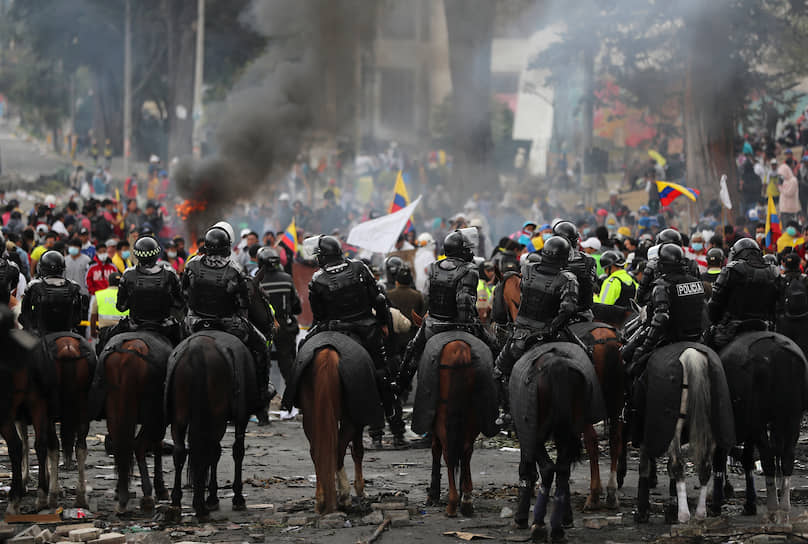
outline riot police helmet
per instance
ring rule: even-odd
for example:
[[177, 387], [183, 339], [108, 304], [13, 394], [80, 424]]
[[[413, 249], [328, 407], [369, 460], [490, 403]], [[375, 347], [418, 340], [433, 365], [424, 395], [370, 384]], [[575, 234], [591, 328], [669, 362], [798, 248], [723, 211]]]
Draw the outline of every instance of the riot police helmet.
[[410, 266], [406, 263], [402, 263], [395, 276], [395, 280], [402, 285], [408, 286], [413, 284], [413, 280], [412, 274]]
[[563, 267], [568, 262], [571, 245], [569, 241], [563, 236], [558, 235], [550, 237], [545, 243], [541, 251], [541, 263], [555, 264]]
[[706, 259], [708, 267], [719, 267], [723, 265], [724, 260], [725, 256], [722, 248], [714, 247], [707, 251], [706, 255]]
[[227, 231], [220, 227], [212, 227], [205, 233], [204, 242], [205, 254], [212, 256], [229, 256], [231, 249], [231, 240]]
[[395, 281], [397, 274], [404, 262], [400, 257], [393, 255], [386, 258], [384, 262], [385, 271], [388, 281]]
[[572, 247], [577, 247], [579, 239], [579, 234], [575, 225], [569, 221], [563, 220], [555, 223], [552, 229], [553, 235], [560, 236], [566, 239]]
[[343, 254], [342, 247], [339, 241], [334, 236], [320, 235], [317, 240], [317, 245], [314, 251], [318, 263], [321, 267], [328, 263], [341, 259]]
[[444, 254], [448, 257], [461, 259], [467, 262], [471, 262], [473, 258], [473, 254], [469, 240], [459, 230], [455, 230], [447, 235], [444, 241]]
[[779, 260], [777, 255], [771, 254], [766, 254], [764, 255], [763, 256], [763, 262], [768, 265], [775, 266], [779, 266]]
[[600, 262], [601, 267], [605, 270], [611, 266], [615, 266], [622, 267], [625, 263], [625, 259], [623, 255], [619, 251], [613, 250], [608, 250], [601, 255]]
[[135, 242], [133, 248], [133, 254], [138, 259], [138, 263], [146, 267], [153, 266], [157, 261], [162, 250], [158, 241], [153, 236], [140, 236]]
[[259, 249], [256, 256], [259, 268], [263, 268], [266, 267], [270, 269], [274, 269], [279, 267], [281, 262], [279, 253], [273, 248], [268, 246], [264, 246]]
[[735, 261], [739, 260], [746, 261], [750, 260], [757, 261], [762, 261], [762, 250], [756, 241], [750, 238], [741, 238], [732, 245], [729, 256], [729, 261]]
[[63, 277], [65, 266], [64, 256], [60, 252], [53, 250], [49, 250], [44, 253], [40, 259], [38, 265], [40, 276], [45, 277]]
[[798, 253], [794, 252], [790, 252], [783, 255], [781, 259], [784, 267], [786, 271], [794, 272], [799, 271], [801, 259]]
[[683, 243], [681, 234], [677, 231], [671, 228], [667, 228], [658, 233], [656, 239], [656, 243], [661, 245], [662, 244], [672, 243], [682, 247]]
[[681, 264], [684, 258], [684, 252], [682, 248], [674, 243], [665, 243], [660, 246], [658, 255], [660, 270], [664, 273], [681, 270]]

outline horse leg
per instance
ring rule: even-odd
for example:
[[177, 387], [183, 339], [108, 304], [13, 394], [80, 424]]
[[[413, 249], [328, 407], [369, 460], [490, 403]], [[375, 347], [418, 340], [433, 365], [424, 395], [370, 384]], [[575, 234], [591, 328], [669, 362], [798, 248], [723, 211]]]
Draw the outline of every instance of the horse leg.
[[599, 466], [599, 456], [598, 437], [593, 425], [589, 424], [584, 427], [584, 442], [589, 459], [590, 471], [590, 492], [586, 500], [584, 507], [584, 511], [591, 511], [599, 508], [602, 490]]
[[[208, 511], [215, 511], [219, 509], [218, 488], [217, 471], [219, 462], [221, 455], [221, 447], [218, 447], [214, 454], [208, 478], [208, 496], [205, 502]], [[238, 510], [238, 507], [233, 509]], [[234, 493], [234, 500], [235, 498], [235, 491]]]
[[146, 460], [147, 444], [146, 429], [142, 426], [135, 439], [134, 446], [134, 453], [138, 467], [140, 476], [143, 495], [140, 502], [141, 511], [150, 512], [154, 510], [154, 503], [153, 490], [150, 479]]
[[7, 423], [0, 428], [0, 433], [7, 443], [8, 453], [12, 468], [12, 481], [8, 496], [8, 504], [6, 512], [9, 515], [15, 515], [20, 513], [20, 502], [24, 494], [22, 471], [23, 447], [22, 442], [13, 423]]
[[62, 449], [64, 456], [64, 471], [71, 471], [75, 469], [74, 458], [74, 449], [76, 437], [75, 423], [72, 415], [65, 415], [69, 408], [63, 406], [62, 413], [62, 418], [60, 426], [60, 436]]
[[89, 431], [89, 418], [80, 417], [80, 422], [76, 431], [76, 449], [75, 451], [78, 471], [77, 494], [75, 504], [77, 508], [88, 508], [88, 503], [86, 495], [86, 462], [88, 453], [87, 450], [86, 438]]
[[637, 499], [637, 510], [634, 516], [635, 523], [648, 523], [650, 516], [650, 484], [649, 480], [650, 472], [650, 466], [655, 463], [655, 460], [650, 458], [644, 446], [640, 447], [639, 467], [638, 492]]
[[154, 480], [153, 478], [156, 500], [162, 501], [169, 500], [169, 495], [164, 480], [162, 465], [162, 437], [153, 442], [152, 448], [154, 459]]
[[710, 512], [710, 516], [720, 516], [722, 507], [725, 500], [725, 493], [724, 489], [727, 476], [726, 477], [727, 454], [722, 448], [717, 448], [714, 455], [713, 466], [714, 471], [713, 476], [713, 497]]
[[704, 520], [707, 516], [707, 511], [706, 500], [709, 487], [709, 483], [712, 471], [711, 460], [711, 452], [705, 452], [704, 457], [698, 461], [699, 465], [698, 473], [700, 486], [699, 497], [695, 514], [696, 520]]
[[745, 484], [746, 490], [743, 514], [748, 516], [757, 515], [757, 510], [756, 504], [757, 499], [754, 481], [754, 442], [750, 441], [746, 441], [743, 450], [742, 464], [745, 475]]
[[551, 530], [550, 537], [552, 542], [563, 542], [565, 538], [564, 526], [572, 526], [572, 519], [566, 519], [570, 506], [570, 489], [569, 485], [570, 471], [570, 463], [567, 456], [566, 448], [560, 448], [558, 453], [555, 470], [556, 478], [556, 491], [554, 507], [550, 522]]
[[607, 495], [606, 506], [610, 509], [618, 509], [620, 505], [617, 495], [617, 491], [619, 486], [618, 477], [618, 473], [620, 460], [623, 454], [622, 433], [623, 435], [623, 423], [617, 418], [613, 418], [609, 424], [610, 471], [609, 478], [607, 485]]
[[[679, 441], [681, 419], [677, 425], [677, 430], [668, 452], [669, 457], [668, 466], [668, 472], [671, 483], [671, 490], [675, 489], [675, 493], [678, 511], [677, 518], [678, 522], [683, 524], [689, 522], [691, 516], [687, 502], [685, 475], [680, 442]], [[672, 514], [672, 506], [673, 496], [672, 494], [666, 509], [666, 523], [673, 523]]]
[[245, 450], [245, 438], [247, 421], [237, 423], [235, 431], [235, 439], [233, 447], [234, 470], [233, 493], [234, 491], [233, 504], [233, 510], [246, 510], [246, 502], [242, 493], [243, 486], [242, 477], [242, 469]]
[[447, 467], [449, 489], [448, 502], [446, 510], [446, 515], [449, 517], [457, 517], [457, 509], [460, 498], [456, 484], [456, 476], [458, 467], [454, 463], [450, 463], [447, 448], [443, 447], [443, 453], [444, 461]]
[[767, 492], [767, 507], [769, 519], [775, 522], [776, 514], [779, 508], [779, 503], [777, 495], [776, 476], [776, 467], [774, 453], [774, 448], [765, 432], [761, 436], [758, 442], [761, 463], [765, 477], [766, 488]]
[[22, 458], [21, 465], [23, 490], [25, 490], [30, 480], [29, 461], [29, 455], [30, 447], [28, 429], [28, 425], [17, 421], [15, 427], [18, 435], [22, 442]]
[[358, 428], [354, 434], [350, 446], [351, 450], [351, 454], [353, 461], [355, 474], [354, 487], [358, 498], [363, 498], [365, 482], [364, 481], [362, 464], [364, 455], [364, 444], [362, 438], [362, 428]]
[[336, 481], [337, 499], [337, 505], [340, 510], [346, 511], [351, 508], [350, 486], [344, 464], [346, 452], [349, 444], [354, 436], [350, 422], [344, 421], [341, 422], [338, 436], [337, 459]]
[[48, 507], [52, 509], [56, 508], [60, 493], [60, 487], [58, 478], [60, 450], [59, 449], [59, 442], [54, 423], [49, 424], [48, 437], [47, 455], [48, 467], [47, 466], [49, 482], [48, 491]]
[[[537, 452], [541, 481], [538, 493], [534, 507], [534, 519], [531, 528], [531, 536], [534, 541], [541, 541], [546, 540], [545, 518], [549, 499], [550, 492], [555, 474], [555, 468], [553, 463], [549, 456], [543, 443], [539, 447]], [[535, 463], [532, 468], [535, 474]]]
[[29, 407], [31, 414], [35, 434], [34, 443], [34, 448], [36, 455], [39, 469], [38, 474], [38, 484], [36, 508], [37, 511], [47, 508], [48, 498], [48, 463], [49, 429], [50, 425], [47, 418], [47, 412], [44, 407], [44, 398], [39, 402], [33, 402]]
[[432, 463], [431, 482], [428, 490], [427, 505], [430, 506], [438, 506], [440, 501], [441, 483], [441, 461], [442, 447], [437, 435], [433, 435], [432, 440]]
[[185, 445], [185, 439], [188, 426], [184, 423], [173, 423], [171, 429], [172, 438], [174, 442], [173, 453], [174, 475], [174, 482], [171, 495], [172, 507], [176, 509], [177, 516], [179, 516], [179, 509], [181, 508], [182, 490], [182, 474], [187, 455], [187, 451]]
[[191, 458], [189, 462], [192, 466], [192, 476], [193, 494], [192, 505], [196, 514], [199, 523], [206, 523], [210, 521], [210, 514], [205, 502], [205, 490], [211, 468], [211, 464], [204, 464], [195, 460], [193, 456], [203, 456], [207, 453], [200, 450], [199, 446], [192, 445]]
[[464, 517], [469, 517], [473, 516], [474, 512], [472, 497], [473, 485], [471, 473], [470, 462], [473, 452], [473, 438], [472, 441], [466, 444], [461, 461], [461, 470], [460, 475], [462, 496], [460, 509], [461, 513]]
[[781, 510], [784, 514], [784, 521], [788, 521], [789, 514], [791, 509], [790, 493], [791, 489], [791, 477], [793, 473], [794, 459], [794, 450], [799, 434], [799, 425], [790, 436], [784, 437], [783, 450], [781, 460], [781, 465], [783, 476], [783, 484], [781, 492], [781, 499], [780, 506]]

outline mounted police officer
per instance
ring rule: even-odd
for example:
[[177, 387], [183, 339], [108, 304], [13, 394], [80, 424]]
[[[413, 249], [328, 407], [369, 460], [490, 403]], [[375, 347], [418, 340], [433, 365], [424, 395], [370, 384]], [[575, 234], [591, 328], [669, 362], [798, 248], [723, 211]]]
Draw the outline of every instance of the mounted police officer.
[[[658, 263], [658, 258], [650, 257], [646, 265], [637, 293], [637, 302], [641, 306], [648, 304], [654, 287]], [[657, 249], [659, 250], [663, 244], [671, 243], [683, 248], [683, 241], [680, 233], [674, 229], [668, 228], [659, 232], [656, 238]], [[696, 262], [688, 258], [684, 258], [681, 264], [686, 270], [688, 274], [699, 277], [700, 273]]]
[[579, 307], [579, 287], [576, 275], [566, 268], [570, 254], [570, 243], [565, 237], [553, 236], [545, 242], [538, 258], [532, 256], [522, 267], [521, 300], [513, 332], [505, 346], [497, 358], [495, 364], [495, 374], [500, 378], [503, 401], [507, 399], [507, 386], [514, 364], [529, 348], [533, 341], [547, 342], [561, 339], [570, 340], [565, 330]]
[[427, 289], [429, 297], [428, 304], [428, 314], [417, 334], [407, 346], [397, 378], [397, 389], [404, 391], [409, 390], [413, 376], [428, 339], [439, 333], [452, 330], [467, 330], [488, 344], [495, 356], [497, 352], [496, 342], [479, 322], [476, 305], [477, 289], [479, 278], [477, 267], [473, 262], [472, 244], [462, 231], [456, 230], [445, 237], [444, 244], [445, 259], [431, 263], [428, 269]]
[[[690, 274], [687, 270], [686, 258], [681, 247], [673, 243], [665, 243], [659, 249], [655, 280], [647, 309], [647, 320], [643, 327], [627, 344], [623, 351], [624, 359], [627, 363], [627, 373], [634, 382], [643, 375], [648, 358], [653, 350], [662, 346], [681, 341], [699, 342], [703, 328], [702, 319], [704, 313], [705, 297], [703, 284], [698, 276]], [[635, 448], [641, 442], [644, 423], [639, 416], [645, 412], [644, 387], [633, 387], [631, 427]]]
[[597, 281], [597, 264], [594, 258], [578, 250], [579, 236], [577, 229], [571, 221], [558, 221], [553, 226], [553, 235], [565, 238], [570, 246], [570, 254], [565, 267], [576, 276], [578, 284], [578, 299], [576, 312], [572, 319], [572, 322], [593, 321], [592, 307], [594, 294], [594, 288]]
[[772, 330], [775, 319], [778, 296], [778, 273], [777, 268], [764, 262], [762, 252], [757, 242], [750, 238], [742, 238], [733, 245], [728, 258], [729, 262], [722, 270], [715, 282], [708, 306], [710, 320], [713, 325], [705, 338], [706, 342], [718, 352], [740, 332], [747, 330]]
[[[314, 325], [306, 340], [320, 332], [331, 330], [354, 334], [373, 359], [376, 369], [377, 382], [396, 447], [404, 445], [404, 424], [401, 413], [395, 410], [390, 385], [385, 336], [391, 331], [391, 318], [387, 299], [368, 268], [363, 262], [346, 258], [339, 241], [335, 237], [323, 235], [305, 240], [304, 245], [312, 245], [320, 269], [314, 275], [309, 285], [309, 299], [314, 321]], [[372, 437], [375, 448], [381, 447], [381, 429]]]
[[299, 332], [299, 328], [296, 316], [302, 312], [301, 302], [295, 287], [292, 276], [283, 271], [279, 253], [272, 247], [263, 247], [258, 250], [257, 261], [259, 269], [256, 275], [255, 280], [264, 296], [268, 298], [279, 324], [278, 332], [274, 344], [277, 354], [278, 365], [284, 380], [288, 380], [295, 358], [296, 339]]
[[20, 322], [24, 328], [41, 335], [55, 332], [72, 331], [80, 323], [82, 316], [81, 288], [77, 283], [64, 278], [65, 262], [62, 254], [54, 250], [49, 250], [43, 254], [38, 263], [39, 277], [28, 284], [22, 300]]
[[191, 333], [208, 328], [223, 330], [239, 338], [253, 354], [257, 381], [262, 404], [269, 402], [275, 393], [269, 382], [269, 368], [267, 338], [248, 320], [249, 298], [248, 281], [239, 265], [231, 259], [232, 231], [219, 223], [206, 232], [204, 239], [204, 254], [191, 258], [186, 265], [181, 284], [183, 292], [188, 303], [188, 313], [184, 324]]
[[176, 346], [181, 340], [180, 324], [171, 315], [172, 308], [182, 307], [184, 303], [179, 280], [171, 267], [156, 264], [162, 252], [159, 242], [151, 236], [142, 236], [134, 242], [133, 252], [139, 263], [125, 270], [120, 282], [116, 307], [118, 311], [130, 311], [129, 317], [123, 319], [110, 334], [140, 330], [148, 330], [160, 333], [167, 338], [172, 345]]

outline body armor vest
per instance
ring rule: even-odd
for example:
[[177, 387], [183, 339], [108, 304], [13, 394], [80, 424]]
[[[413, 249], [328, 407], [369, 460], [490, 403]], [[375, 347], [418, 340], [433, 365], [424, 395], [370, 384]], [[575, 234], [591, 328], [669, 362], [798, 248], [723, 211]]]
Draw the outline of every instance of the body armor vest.
[[593, 282], [594, 270], [597, 268], [594, 259], [585, 254], [576, 251], [574, 258], [570, 259], [566, 268], [575, 275], [578, 282], [579, 295], [577, 311], [582, 312], [591, 309], [593, 302], [594, 287]]
[[239, 273], [228, 265], [214, 268], [206, 264], [203, 258], [191, 262], [192, 282], [188, 301], [189, 309], [200, 316], [209, 317], [227, 317], [237, 314], [238, 306], [235, 293], [228, 292], [228, 283], [239, 280], [233, 276]]
[[614, 304], [615, 306], [626, 307], [626, 308], [630, 307], [631, 301], [635, 297], [637, 289], [634, 283], [627, 284], [618, 278], [621, 284], [621, 291], [619, 296]]
[[702, 333], [702, 318], [704, 310], [705, 300], [704, 286], [699, 278], [684, 274], [676, 274], [666, 275], [667, 291], [670, 307], [670, 315], [669, 324], [677, 341], [697, 341]]
[[539, 263], [524, 266], [521, 290], [521, 301], [517, 316], [543, 323], [549, 323], [558, 315], [561, 299], [561, 282], [556, 280], [559, 276], [560, 269]]
[[729, 302], [727, 310], [734, 318], [743, 320], [750, 319], [774, 320], [774, 308], [777, 298], [777, 271], [773, 267], [763, 264], [756, 266], [746, 262], [736, 262], [732, 269]]
[[349, 260], [331, 265], [327, 265], [316, 278], [315, 282], [320, 285], [326, 287], [328, 294], [328, 302], [324, 319], [329, 320], [344, 320], [349, 321], [371, 316], [372, 302], [368, 296], [368, 288], [365, 284], [356, 265], [365, 266], [361, 263], [353, 263]]
[[12, 265], [9, 261], [4, 258], [0, 258], [0, 302], [7, 304], [11, 296], [11, 292], [19, 279], [19, 271], [16, 266]]
[[161, 321], [169, 317], [172, 302], [169, 281], [166, 275], [172, 273], [165, 270], [160, 270], [155, 273], [149, 273], [138, 268], [128, 272], [127, 276], [127, 286], [129, 293], [130, 316], [136, 321]]
[[458, 313], [457, 306], [457, 287], [460, 280], [468, 270], [465, 262], [450, 258], [430, 264], [429, 291], [429, 315], [439, 320], [450, 321], [457, 318]]
[[269, 300], [277, 316], [284, 319], [288, 317], [292, 314], [292, 293], [294, 286], [290, 278], [284, 278], [285, 274], [281, 275], [273, 273], [265, 275], [263, 280], [260, 284], [260, 288], [263, 293]]
[[58, 284], [50, 284], [43, 280], [37, 288], [37, 298], [33, 304], [37, 315], [37, 327], [40, 332], [55, 332], [71, 330], [75, 321], [75, 317], [73, 313], [75, 292], [67, 280], [61, 279]]

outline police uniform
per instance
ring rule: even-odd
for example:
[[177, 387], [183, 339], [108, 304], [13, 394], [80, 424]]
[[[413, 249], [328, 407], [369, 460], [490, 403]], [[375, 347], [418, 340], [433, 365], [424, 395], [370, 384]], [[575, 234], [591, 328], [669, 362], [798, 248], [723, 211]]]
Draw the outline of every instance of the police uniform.
[[163, 335], [175, 346], [181, 341], [180, 326], [171, 314], [172, 307], [182, 306], [182, 294], [178, 278], [173, 270], [158, 264], [147, 266], [140, 265], [129, 268], [124, 272], [119, 287], [116, 308], [122, 312], [129, 310], [129, 317], [118, 326], [116, 332], [132, 331], [142, 329], [155, 331]]
[[277, 336], [274, 342], [279, 368], [284, 379], [288, 380], [294, 362], [296, 345], [299, 328], [296, 316], [302, 312], [301, 301], [295, 288], [292, 276], [288, 274], [278, 267], [274, 269], [264, 269], [263, 275], [258, 283], [260, 290], [268, 299], [275, 313], [279, 326]]
[[29, 283], [24, 293], [21, 308], [20, 322], [24, 328], [41, 335], [56, 332], [72, 331], [81, 321], [82, 313], [81, 288], [76, 282], [60, 277], [47, 277], [36, 279]]
[[115, 333], [115, 326], [118, 325], [123, 318], [129, 315], [129, 310], [121, 311], [117, 309], [117, 305], [119, 285], [111, 285], [108, 287], [98, 291], [94, 294], [93, 301], [90, 308], [90, 315], [97, 314], [98, 318], [98, 340], [96, 346], [96, 352], [100, 354], [111, 335]]
[[[655, 281], [659, 275], [659, 267], [658, 258], [654, 258], [647, 261], [637, 292], [637, 303], [641, 306], [647, 305], [650, 301], [650, 298], [655, 285]], [[695, 261], [685, 257], [682, 262], [683, 270], [688, 274], [698, 278], [702, 275], [699, 270], [698, 265]]]
[[612, 305], [625, 308], [629, 307], [636, 294], [637, 288], [637, 282], [625, 269], [619, 268], [608, 277], [601, 288], [600, 294], [596, 296], [599, 303], [608, 305]]
[[573, 320], [574, 322], [588, 321], [592, 321], [594, 317], [592, 311], [594, 292], [594, 287], [597, 282], [597, 263], [594, 258], [583, 252], [577, 250], [573, 248], [570, 253], [570, 257], [566, 267], [571, 273], [575, 275], [578, 285], [578, 297], [577, 306]]
[[[17, 287], [19, 281], [20, 271], [16, 264], [8, 259], [8, 254], [4, 252], [0, 258], [0, 303], [8, 305], [10, 301], [11, 294]], [[0, 241], [2, 241], [2, 236], [0, 236]]]

